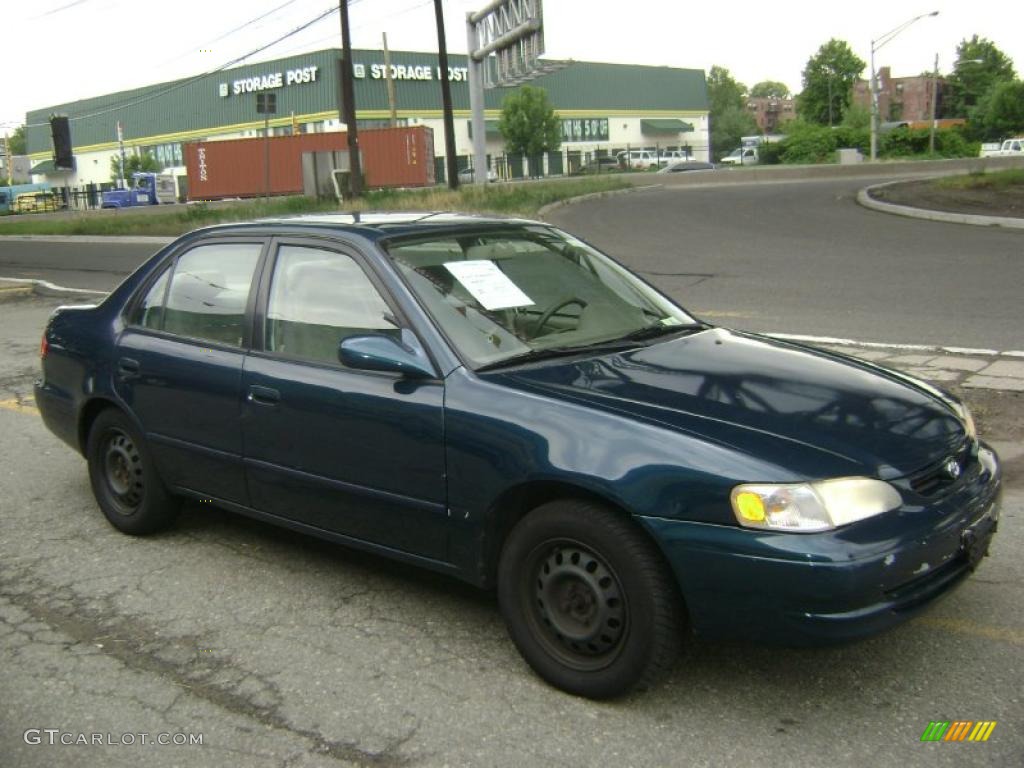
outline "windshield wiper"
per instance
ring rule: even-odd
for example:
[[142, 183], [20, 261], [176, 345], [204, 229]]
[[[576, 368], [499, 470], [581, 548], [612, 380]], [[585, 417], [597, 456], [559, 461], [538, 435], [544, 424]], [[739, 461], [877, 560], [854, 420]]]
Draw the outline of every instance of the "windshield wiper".
[[704, 324], [700, 323], [673, 325], [666, 325], [660, 322], [655, 323], [622, 336], [620, 340], [640, 341], [678, 333], [693, 333], [708, 327]]
[[664, 335], [695, 332], [707, 328], [706, 324], [696, 323], [683, 325], [667, 326], [659, 322], [622, 336], [579, 345], [567, 346], [556, 346], [530, 350], [477, 368], [478, 373], [507, 366], [523, 364], [539, 360], [570, 356], [622, 351], [639, 347], [638, 342]]
[[559, 346], [534, 349], [478, 367], [475, 371], [482, 372], [508, 366], [517, 365], [547, 359], [605, 352], [620, 351], [634, 348], [638, 345], [622, 339], [614, 339], [588, 344], [569, 346]]

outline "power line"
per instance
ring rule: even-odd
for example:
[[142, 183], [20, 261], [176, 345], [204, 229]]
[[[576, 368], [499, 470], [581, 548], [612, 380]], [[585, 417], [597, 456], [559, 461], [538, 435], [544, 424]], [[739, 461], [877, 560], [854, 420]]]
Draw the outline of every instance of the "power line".
[[[176, 83], [165, 89], [147, 95], [135, 100], [130, 100], [114, 104], [94, 112], [79, 115], [69, 116], [69, 121], [81, 120], [106, 114], [149, 101], [185, 87], [228, 68], [262, 52], [310, 27], [338, 11], [338, 6], [332, 6], [312, 19], [278, 38], [243, 55], [235, 58], [212, 70]], [[43, 127], [49, 124], [45, 122], [29, 124], [25, 127]]]
[[56, 14], [66, 10], [69, 10], [91, 0], [74, 0], [64, 5], [43, 13], [33, 18], [35, 20]]
[[[287, 1], [266, 12], [234, 28], [211, 40], [204, 42], [202, 45], [206, 46], [211, 45], [224, 39], [274, 14], [288, 6], [294, 4], [298, 0], [285, 0]], [[179, 60], [195, 52], [194, 48], [186, 52], [167, 60], [157, 65], [158, 68]]]

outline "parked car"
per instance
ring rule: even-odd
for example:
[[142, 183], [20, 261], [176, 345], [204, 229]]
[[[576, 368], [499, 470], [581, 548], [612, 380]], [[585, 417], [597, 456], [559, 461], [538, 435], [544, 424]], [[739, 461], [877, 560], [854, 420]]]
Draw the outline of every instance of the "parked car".
[[622, 151], [616, 154], [616, 158], [621, 166], [627, 169], [636, 170], [647, 170], [658, 166], [658, 155], [656, 151], [652, 150], [631, 150], [627, 151]]
[[598, 157], [589, 161], [576, 170], [574, 175], [589, 175], [613, 172], [619, 172], [622, 170], [619, 161], [616, 157]]
[[963, 581], [987, 552], [999, 516], [1000, 469], [995, 453], [976, 437], [972, 416], [957, 398], [909, 376], [843, 355], [704, 323], [613, 260], [556, 227], [537, 222], [457, 214], [330, 215], [215, 226], [185, 235], [154, 255], [98, 305], [56, 309], [44, 331], [36, 401], [47, 427], [86, 457], [93, 492], [106, 519], [125, 534], [146, 534], [171, 525], [181, 498], [201, 500], [235, 512], [454, 576], [481, 587], [494, 587], [512, 639], [532, 668], [549, 683], [575, 694], [605, 698], [654, 681], [671, 663], [684, 627], [709, 637], [744, 636], [758, 643], [827, 643], [870, 635], [906, 620]]
[[663, 167], [678, 162], [691, 160], [692, 156], [686, 150], [663, 150], [658, 153], [658, 164]]
[[[475, 183], [475, 171], [471, 168], [466, 168], [459, 171], [458, 177], [460, 184], [466, 184]], [[491, 169], [487, 169], [487, 181], [490, 183], [496, 182], [498, 177], [495, 171]]]
[[660, 169], [657, 173], [678, 173], [696, 171], [706, 171], [715, 170], [716, 166], [712, 163], [699, 161], [686, 160], [672, 163]]
[[50, 191], [24, 193], [17, 195], [12, 206], [12, 212], [21, 214], [28, 213], [55, 212], [61, 208], [61, 204], [56, 194]]

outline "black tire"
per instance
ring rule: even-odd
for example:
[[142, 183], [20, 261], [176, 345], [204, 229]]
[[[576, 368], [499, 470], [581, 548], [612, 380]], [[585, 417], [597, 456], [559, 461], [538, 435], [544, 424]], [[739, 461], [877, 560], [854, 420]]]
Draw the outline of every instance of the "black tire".
[[514, 643], [530, 666], [549, 683], [572, 694], [598, 699], [620, 696], [637, 687], [648, 687], [671, 668], [678, 652], [682, 634], [682, 612], [677, 590], [662, 557], [650, 540], [629, 520], [600, 505], [582, 499], [545, 503], [522, 519], [511, 532], [503, 547], [498, 570], [498, 594], [501, 610]]
[[132, 535], [143, 535], [166, 528], [174, 521], [179, 507], [178, 503], [167, 491], [158, 475], [144, 440], [128, 417], [113, 407], [101, 412], [92, 424], [88, 437], [86, 452], [92, 489], [99, 506], [110, 523], [121, 532]]

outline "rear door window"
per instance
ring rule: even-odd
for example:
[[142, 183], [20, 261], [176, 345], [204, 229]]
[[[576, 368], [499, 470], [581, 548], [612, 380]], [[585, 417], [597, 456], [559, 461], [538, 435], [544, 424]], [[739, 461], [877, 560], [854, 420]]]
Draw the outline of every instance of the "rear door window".
[[220, 242], [197, 246], [179, 256], [174, 264], [148, 290], [133, 312], [131, 323], [192, 339], [239, 347], [243, 344], [246, 310], [255, 272], [263, 246], [260, 242], [232, 243]]

